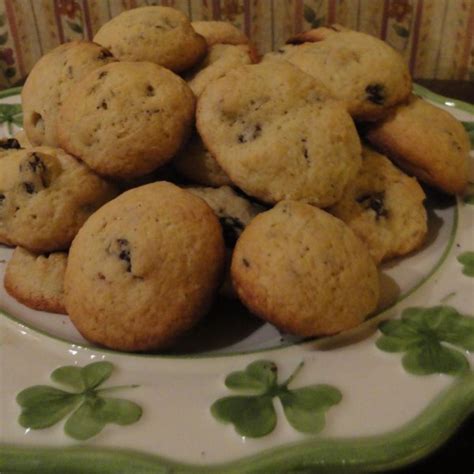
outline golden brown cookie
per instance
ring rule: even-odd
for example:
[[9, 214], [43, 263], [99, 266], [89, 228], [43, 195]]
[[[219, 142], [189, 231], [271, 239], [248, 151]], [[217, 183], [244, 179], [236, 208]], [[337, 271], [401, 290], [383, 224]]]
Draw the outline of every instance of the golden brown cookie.
[[325, 87], [293, 65], [283, 61], [270, 61], [259, 64], [239, 67], [209, 85], [198, 100], [197, 117], [197, 127], [206, 147], [232, 181], [247, 194], [270, 204], [286, 199], [302, 200], [321, 207], [332, 205], [340, 199], [347, 183], [355, 177], [360, 166], [361, 145], [353, 121], [340, 102], [331, 99]]
[[197, 33], [205, 38], [208, 45], [212, 46], [216, 44], [227, 44], [232, 45], [247, 44], [248, 40], [247, 36], [235, 26], [231, 23], [223, 21], [193, 21], [191, 24], [194, 29]]
[[325, 85], [334, 97], [344, 102], [350, 114], [358, 120], [374, 120], [386, 114], [389, 108], [407, 99], [411, 91], [411, 80], [408, 68], [400, 54], [383, 41], [367, 34], [346, 29], [319, 28], [301, 34], [290, 41], [298, 45], [283, 48], [278, 56], [292, 63]]
[[367, 246], [372, 257], [376, 263], [407, 254], [421, 246], [425, 240], [427, 233], [427, 215], [423, 204], [425, 197], [425, 193], [415, 178], [410, 178], [397, 168], [385, 157], [367, 147], [363, 147], [362, 166], [357, 177], [348, 185], [341, 200], [328, 211], [346, 223]]
[[48, 147], [36, 147], [29, 149], [11, 151], [9, 155], [0, 159], [0, 243], [21, 246], [38, 253], [50, 252], [68, 248], [78, 230], [93, 212], [106, 202], [116, 196], [117, 190], [113, 185], [98, 176], [87, 167], [62, 150]]
[[178, 173], [191, 182], [207, 186], [217, 187], [232, 184], [230, 179], [216, 160], [205, 147], [197, 131], [195, 131], [191, 138], [181, 151], [180, 150], [173, 160], [172, 163]]
[[375, 147], [383, 152], [403, 169], [412, 174], [422, 181], [450, 194], [462, 193], [468, 183], [468, 159], [470, 148], [469, 138], [461, 123], [449, 113], [413, 95], [409, 102], [396, 108], [391, 115], [382, 121], [376, 123], [368, 130], [367, 138]]
[[62, 314], [66, 314], [64, 303], [64, 277], [67, 260], [67, 252], [58, 252], [47, 254], [35, 254], [21, 247], [16, 247], [7, 265], [4, 280], [4, 286], [8, 293], [17, 300], [32, 309]]
[[70, 249], [65, 281], [66, 308], [74, 325], [90, 341], [114, 349], [126, 351], [142, 351], [169, 347], [179, 335], [186, 331], [204, 315], [221, 280], [224, 257], [224, 244], [219, 221], [208, 205], [201, 199], [167, 182], [161, 182], [143, 186], [126, 192], [95, 213], [80, 230]]
[[377, 269], [365, 246], [342, 221], [319, 209], [302, 202], [292, 201], [282, 201], [272, 209], [257, 216], [246, 228], [239, 239], [233, 253], [231, 272], [234, 286], [241, 300], [253, 313], [270, 322], [282, 331], [306, 337], [334, 334], [359, 325], [376, 307], [379, 296], [379, 283]]
[[173, 8], [162, 6], [146, 6], [125, 11], [104, 24], [95, 35], [94, 41], [108, 48], [120, 61], [149, 61], [165, 67], [175, 72], [180, 72], [190, 68], [200, 61], [207, 51], [207, 44], [205, 39], [195, 31], [186, 15], [180, 11]]
[[70, 153], [80, 158], [99, 174], [119, 178], [131, 178], [144, 175], [163, 165], [172, 158], [188, 137], [194, 121], [195, 99], [193, 93], [181, 78], [165, 68], [149, 62], [116, 62], [100, 68], [89, 75], [75, 86], [69, 99], [65, 101], [60, 111], [59, 139], [62, 147]]
[[22, 90], [23, 125], [29, 141], [34, 145], [41, 145], [58, 146], [57, 127], [57, 119], [60, 106], [66, 99], [74, 85], [89, 73], [98, 68], [115, 60], [109, 50], [95, 43], [84, 41], [74, 41], [59, 46], [46, 54], [35, 64], [28, 77]]

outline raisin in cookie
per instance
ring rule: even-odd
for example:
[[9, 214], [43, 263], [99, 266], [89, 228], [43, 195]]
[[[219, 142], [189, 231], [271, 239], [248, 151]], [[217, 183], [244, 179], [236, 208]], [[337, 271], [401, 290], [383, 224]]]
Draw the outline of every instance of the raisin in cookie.
[[210, 47], [208, 52], [204, 59], [198, 65], [184, 76], [188, 84], [197, 97], [201, 95], [205, 87], [211, 82], [223, 76], [231, 70], [239, 66], [253, 63], [257, 60], [252, 56], [252, 51], [248, 45], [235, 45], [217, 44]]
[[323, 28], [323, 32], [316, 30], [306, 32], [291, 41], [303, 44], [285, 49], [279, 56], [297, 66], [325, 85], [334, 97], [343, 101], [354, 118], [361, 120], [374, 120], [385, 114], [389, 108], [407, 99], [411, 90], [411, 78], [407, 67], [401, 55], [381, 40], [366, 34], [354, 31]]
[[409, 102], [396, 108], [391, 115], [382, 121], [375, 123], [368, 131], [367, 138], [376, 148], [382, 151], [403, 169], [419, 178], [420, 180], [451, 194], [462, 193], [468, 183], [468, 156], [470, 148], [469, 137], [460, 122], [447, 112], [413, 95]]
[[286, 199], [302, 200], [321, 207], [329, 206], [339, 200], [347, 183], [355, 177], [360, 166], [361, 145], [353, 121], [341, 103], [330, 98], [326, 88], [296, 67], [284, 61], [271, 61], [254, 65], [242, 66], [211, 83], [199, 98], [197, 112], [197, 127], [206, 147], [215, 158], [231, 180], [247, 194], [270, 204]]
[[115, 187], [92, 172], [89, 168], [61, 150], [48, 147], [36, 147], [36, 148], [12, 151], [11, 154], [0, 159], [0, 243], [19, 245], [37, 253], [50, 252], [67, 248], [81, 226], [94, 211], [117, 194]]
[[177, 337], [196, 323], [207, 311], [221, 278], [224, 259], [224, 245], [220, 224], [214, 213], [203, 200], [167, 182], [148, 184], [128, 191], [98, 210], [80, 230], [70, 249], [65, 279], [65, 300], [68, 313], [75, 326], [88, 340], [110, 348], [126, 351], [142, 351], [169, 347]]
[[180, 72], [190, 68], [200, 61], [206, 52], [207, 46], [206, 40], [194, 30], [185, 14], [173, 8], [160, 6], [148, 6], [125, 11], [104, 24], [95, 35], [94, 41], [108, 48], [120, 61], [148, 61], [156, 63], [176, 72]]
[[74, 41], [59, 46], [46, 54], [35, 64], [28, 77], [22, 90], [23, 124], [28, 138], [33, 145], [41, 145], [58, 146], [57, 129], [57, 122], [58, 110], [70, 92], [71, 88], [86, 75], [96, 69], [115, 60], [110, 52], [101, 46], [88, 41]]
[[5, 288], [10, 295], [23, 304], [35, 310], [66, 314], [64, 303], [64, 277], [67, 260], [67, 252], [57, 252], [43, 255], [33, 253], [21, 247], [16, 247], [7, 265], [5, 274], [4, 283]]
[[172, 163], [178, 173], [191, 182], [207, 186], [217, 187], [232, 184], [230, 179], [215, 159], [205, 147], [199, 135], [196, 131], [182, 150], [180, 150], [173, 160]]
[[14, 138], [1, 138], [0, 141], [0, 158], [3, 156], [7, 156], [13, 152], [11, 151], [20, 150], [24, 147], [16, 137]]
[[298, 201], [283, 201], [270, 210], [259, 215], [247, 226], [237, 243], [233, 254], [231, 272], [234, 287], [243, 303], [255, 314], [277, 326], [282, 331], [306, 337], [334, 334], [359, 325], [376, 307], [379, 296], [379, 283], [377, 269], [366, 247], [343, 222], [322, 210]]
[[387, 158], [364, 146], [362, 166], [356, 179], [349, 184], [345, 191], [343, 198], [334, 206], [329, 209], [332, 214], [344, 221], [367, 246], [371, 255], [376, 263], [398, 256], [404, 255], [420, 247], [424, 241], [427, 234], [427, 215], [423, 203], [425, 196], [424, 192], [415, 178], [410, 178], [393, 165]]
[[70, 98], [65, 101], [60, 111], [59, 139], [62, 147], [70, 153], [80, 158], [99, 174], [119, 178], [131, 178], [147, 174], [170, 160], [188, 137], [194, 120], [195, 100], [193, 93], [181, 78], [165, 68], [149, 62], [116, 62], [100, 68], [89, 75], [74, 87]]
[[216, 44], [227, 44], [232, 45], [247, 44], [248, 40], [247, 36], [235, 26], [229, 22], [221, 21], [193, 21], [191, 24], [194, 30], [200, 35], [204, 37], [208, 45], [212, 46]]

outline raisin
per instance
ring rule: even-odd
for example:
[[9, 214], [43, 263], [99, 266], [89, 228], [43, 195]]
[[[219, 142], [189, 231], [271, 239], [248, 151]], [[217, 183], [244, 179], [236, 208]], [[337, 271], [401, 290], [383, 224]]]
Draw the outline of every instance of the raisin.
[[242, 257], [242, 261], [245, 267], [249, 268], [250, 267], [250, 263], [247, 259], [243, 258]]
[[6, 198], [6, 196], [2, 193], [0, 193], [0, 205], [2, 205]]
[[127, 239], [117, 239], [118, 248], [119, 252], [119, 259], [125, 262], [126, 264], [126, 268], [127, 272], [131, 272], [131, 264], [130, 245]]
[[365, 91], [367, 95], [366, 94], [366, 99], [377, 105], [383, 105], [385, 100], [385, 89], [383, 85], [379, 84], [370, 84], [366, 87]]
[[150, 97], [154, 96], [155, 94], [155, 90], [153, 86], [149, 85], [148, 85], [146, 89], [146, 95]]
[[37, 154], [33, 153], [27, 163], [30, 169], [33, 173], [42, 173], [46, 171], [46, 167], [41, 159]]
[[103, 101], [96, 107], [97, 110], [101, 108], [105, 110], [109, 109], [108, 108], [107, 102], [105, 100], [101, 100]]
[[20, 144], [17, 139], [12, 138], [9, 138], [5, 139], [1, 139], [0, 142], [0, 148], [3, 149], [20, 149], [22, 148]]
[[113, 54], [109, 51], [107, 49], [103, 48], [100, 52], [98, 56], [98, 60], [105, 60], [105, 59], [113, 57]]
[[107, 71], [104, 71], [100, 72], [100, 73], [98, 77], [98, 79], [102, 79], [107, 76]]
[[25, 190], [28, 194], [34, 194], [36, 191], [34, 184], [30, 182], [25, 182], [24, 181], [23, 186]]
[[229, 217], [220, 217], [219, 220], [223, 230], [223, 235], [226, 247], [233, 248], [241, 233], [245, 226], [239, 219], [227, 216]]
[[376, 215], [376, 219], [378, 220], [382, 217], [387, 217], [388, 213], [387, 209], [385, 209], [384, 204], [385, 197], [384, 192], [375, 193], [361, 196], [362, 197], [357, 198], [357, 202], [361, 204], [365, 209], [370, 209], [374, 211]]
[[241, 143], [246, 143], [254, 140], [260, 136], [261, 134], [262, 128], [260, 124], [256, 124], [255, 126], [249, 127], [246, 128], [243, 133], [238, 135], [238, 142]]

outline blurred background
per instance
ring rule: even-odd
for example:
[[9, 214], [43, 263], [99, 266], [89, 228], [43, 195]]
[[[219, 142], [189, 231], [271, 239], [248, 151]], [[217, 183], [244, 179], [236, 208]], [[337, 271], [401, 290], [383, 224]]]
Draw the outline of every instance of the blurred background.
[[84, 38], [90, 40], [103, 23], [127, 9], [145, 5], [168, 5], [182, 10], [193, 20], [209, 20], [218, 19], [230, 21], [244, 31], [256, 45], [260, 53], [264, 53], [284, 43], [287, 38], [295, 33], [325, 24], [336, 23], [382, 38], [402, 54], [408, 64], [415, 79], [440, 79], [462, 81], [474, 81], [474, 0], [160, 0], [0, 0], [0, 88], [7, 88], [21, 83], [37, 60], [45, 53], [61, 43]]

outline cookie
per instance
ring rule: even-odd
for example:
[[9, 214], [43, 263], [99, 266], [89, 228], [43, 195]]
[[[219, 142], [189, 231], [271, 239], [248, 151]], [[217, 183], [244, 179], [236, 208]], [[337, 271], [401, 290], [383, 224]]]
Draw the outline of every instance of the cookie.
[[328, 211], [345, 222], [366, 245], [372, 257], [376, 263], [407, 254], [420, 247], [425, 240], [427, 233], [427, 215], [423, 204], [425, 193], [415, 178], [409, 177], [397, 168], [386, 158], [368, 147], [364, 147], [362, 157], [362, 166], [356, 179], [348, 185], [341, 200]]
[[396, 108], [391, 115], [382, 121], [373, 124], [366, 135], [367, 139], [376, 147], [397, 163], [402, 169], [415, 176], [422, 181], [450, 194], [462, 193], [468, 183], [468, 156], [470, 149], [470, 143], [469, 138], [461, 123], [454, 118], [451, 114], [413, 95], [409, 102]]
[[65, 278], [65, 299], [67, 311], [73, 323], [86, 339], [109, 348], [126, 351], [142, 351], [170, 347], [178, 336], [189, 329], [205, 314], [220, 281], [224, 258], [224, 244], [219, 222], [214, 213], [203, 200], [167, 182], [161, 182], [143, 186], [126, 192], [97, 211], [83, 226], [71, 246]]
[[230, 186], [223, 186], [219, 188], [199, 187], [186, 187], [186, 190], [203, 199], [211, 208], [217, 216], [222, 227], [223, 235], [226, 248], [226, 254], [225, 275], [219, 293], [228, 298], [234, 299], [238, 297], [233, 289], [230, 274], [230, 267], [232, 251], [237, 241], [244, 229], [251, 221], [254, 217], [264, 210], [262, 206], [252, 203], [247, 199], [238, 195]]
[[116, 62], [98, 69], [86, 77], [73, 88], [71, 96], [64, 103], [60, 110], [59, 139], [61, 145], [65, 150], [81, 159], [99, 174], [117, 178], [131, 178], [144, 175], [163, 165], [172, 158], [188, 137], [194, 121], [195, 99], [193, 93], [181, 78], [165, 68], [149, 62]]
[[29, 140], [24, 130], [20, 130], [14, 135], [14, 139], [18, 142], [21, 148], [32, 148], [33, 146]]
[[212, 46], [216, 44], [226, 44], [233, 45], [248, 44], [248, 39], [246, 35], [231, 23], [223, 21], [193, 21], [191, 24], [194, 30], [206, 40], [208, 46]]
[[358, 326], [376, 307], [379, 296], [379, 283], [377, 269], [366, 247], [343, 222], [322, 210], [298, 201], [282, 201], [272, 209], [259, 215], [246, 227], [238, 241], [233, 253], [231, 271], [233, 284], [241, 300], [251, 312], [273, 324], [282, 331], [304, 337], [330, 335]]
[[357, 120], [375, 120], [386, 114], [389, 108], [407, 99], [411, 91], [411, 80], [408, 68], [401, 55], [383, 41], [364, 33], [343, 29], [322, 28], [306, 32], [300, 36], [291, 40], [295, 43], [302, 43], [295, 47], [286, 48], [279, 56], [295, 65], [325, 85], [334, 97], [344, 102], [350, 114]]
[[216, 214], [222, 227], [225, 244], [228, 249], [232, 249], [240, 236], [243, 230], [251, 221], [254, 217], [264, 210], [264, 208], [251, 202], [238, 194], [230, 186], [223, 186], [218, 188], [202, 187], [190, 187], [184, 188], [188, 191], [204, 200]]
[[268, 61], [260, 64], [239, 67], [209, 85], [198, 100], [197, 115], [197, 127], [206, 147], [232, 181], [247, 194], [270, 204], [286, 199], [302, 200], [320, 207], [332, 205], [340, 199], [347, 183], [355, 177], [360, 166], [361, 145], [353, 121], [340, 102], [330, 99], [326, 88], [296, 67], [284, 61]]
[[33, 252], [39, 253], [50, 252], [67, 248], [82, 225], [94, 211], [117, 194], [115, 187], [92, 172], [89, 168], [61, 150], [48, 147], [38, 147], [30, 149], [15, 150], [0, 160], [0, 243], [22, 246]]
[[41, 145], [58, 146], [57, 129], [57, 118], [59, 108], [65, 100], [74, 85], [89, 73], [98, 68], [115, 60], [110, 52], [101, 46], [88, 41], [74, 41], [59, 46], [46, 54], [35, 64], [26, 81], [21, 93], [23, 113], [23, 125], [29, 141], [34, 145]]
[[23, 304], [35, 310], [66, 314], [64, 303], [64, 288], [63, 283], [67, 260], [67, 252], [58, 252], [42, 255], [35, 254], [21, 247], [16, 247], [6, 267], [4, 282], [5, 289], [10, 295]]
[[188, 84], [197, 97], [201, 95], [205, 87], [211, 82], [223, 76], [231, 70], [239, 66], [253, 63], [258, 61], [252, 55], [253, 53], [248, 45], [235, 45], [217, 44], [210, 47], [208, 52], [204, 59], [194, 68], [190, 72], [184, 76]]
[[178, 173], [191, 182], [207, 186], [217, 187], [232, 184], [230, 179], [216, 160], [205, 147], [198, 133], [195, 131], [191, 138], [185, 146], [173, 159], [172, 163]]
[[160, 6], [148, 6], [125, 11], [104, 24], [94, 36], [94, 41], [106, 47], [121, 61], [149, 61], [160, 65], [175, 72], [180, 72], [190, 68], [200, 61], [205, 54], [207, 49], [206, 40], [194, 30], [185, 14], [173, 8]]

